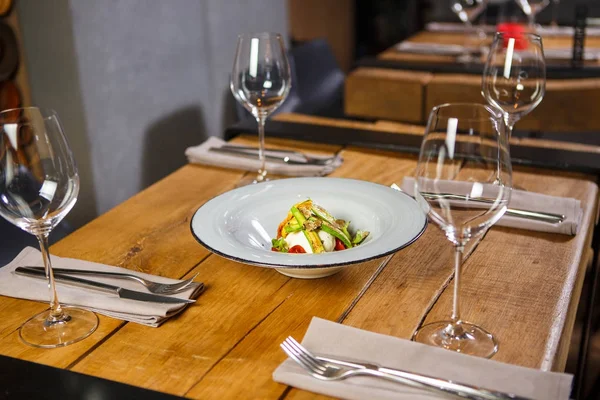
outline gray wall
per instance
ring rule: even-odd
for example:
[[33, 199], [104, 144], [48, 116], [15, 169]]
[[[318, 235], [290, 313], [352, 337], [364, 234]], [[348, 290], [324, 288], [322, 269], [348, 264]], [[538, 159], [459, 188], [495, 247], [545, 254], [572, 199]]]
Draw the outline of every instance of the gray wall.
[[122, 202], [145, 187], [185, 164], [184, 148], [202, 142], [207, 136], [220, 135], [233, 118], [228, 82], [238, 33], [268, 30], [288, 34], [286, 2], [281, 0], [44, 0], [19, 0], [17, 4], [33, 101], [37, 105], [57, 109], [79, 165], [82, 187], [78, 203], [68, 218], [76, 227]]

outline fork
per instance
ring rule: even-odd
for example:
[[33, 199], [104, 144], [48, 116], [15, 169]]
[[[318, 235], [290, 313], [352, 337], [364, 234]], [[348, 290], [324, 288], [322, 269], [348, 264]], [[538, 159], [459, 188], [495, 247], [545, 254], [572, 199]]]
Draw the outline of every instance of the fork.
[[353, 376], [364, 375], [377, 377], [414, 387], [431, 391], [443, 395], [478, 400], [529, 400], [515, 395], [485, 389], [436, 378], [385, 368], [380, 368], [375, 364], [354, 363], [335, 360], [315, 356], [302, 346], [292, 337], [288, 337], [280, 346], [288, 356], [309, 372], [313, 377], [326, 381], [342, 380]]
[[[101, 276], [120, 279], [126, 279], [136, 281], [143, 285], [152, 293], [164, 295], [169, 295], [176, 294], [188, 289], [193, 280], [199, 274], [196, 274], [192, 277], [184, 281], [173, 284], [165, 284], [152, 281], [132, 274], [112, 272], [73, 269], [57, 268], [52, 268], [53, 272], [58, 273], [72, 275], [82, 275]], [[29, 267], [38, 270], [45, 270], [41, 267]]]
[[[265, 152], [271, 152], [275, 153], [288, 154], [304, 159], [307, 163], [317, 165], [328, 165], [335, 161], [336, 157], [335, 155], [327, 158], [321, 158], [309, 156], [301, 152], [292, 150], [280, 149], [265, 149]], [[219, 148], [231, 151], [235, 151], [247, 153], [258, 154], [258, 149], [254, 147], [248, 146], [237, 146], [229, 145], [225, 144]], [[294, 161], [288, 158], [290, 157], [282, 157], [283, 162]], [[270, 157], [276, 157], [275, 155]]]

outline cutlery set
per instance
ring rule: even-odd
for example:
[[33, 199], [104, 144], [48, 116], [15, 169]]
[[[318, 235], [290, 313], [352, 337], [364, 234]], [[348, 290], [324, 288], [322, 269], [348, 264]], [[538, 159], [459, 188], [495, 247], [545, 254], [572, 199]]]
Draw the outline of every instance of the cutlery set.
[[[329, 165], [335, 161], [336, 157], [334, 156], [323, 158], [312, 157], [300, 152], [291, 150], [269, 149], [265, 149], [265, 160], [272, 161], [292, 165], [303, 165], [324, 166]], [[209, 151], [218, 153], [229, 154], [252, 159], [257, 159], [258, 153], [258, 149], [255, 147], [225, 145], [218, 147], [210, 147]]]
[[[197, 283], [192, 281], [196, 276], [176, 284], [163, 284], [151, 281], [132, 274], [115, 273], [111, 272], [69, 269], [54, 268], [54, 279], [57, 283], [94, 290], [100, 292], [116, 295], [121, 298], [139, 301], [168, 304], [181, 304], [194, 303], [195, 300], [183, 298], [169, 297], [169, 295], [180, 293], [191, 288], [197, 291], [202, 290], [204, 283]], [[151, 293], [147, 293], [128, 289], [117, 286], [95, 281], [75, 277], [70, 275], [102, 276], [112, 278], [132, 280], [141, 284], [147, 288]], [[19, 267], [15, 269], [15, 274], [29, 277], [46, 280], [46, 274], [44, 268], [40, 267]]]
[[530, 400], [530, 399], [512, 394], [495, 391], [456, 382], [384, 367], [373, 364], [350, 360], [344, 360], [314, 355], [305, 348], [292, 337], [288, 337], [280, 346], [289, 357], [310, 373], [313, 377], [325, 381], [333, 381], [346, 379], [355, 376], [371, 376], [440, 394], [455, 398], [463, 398], [477, 400]]

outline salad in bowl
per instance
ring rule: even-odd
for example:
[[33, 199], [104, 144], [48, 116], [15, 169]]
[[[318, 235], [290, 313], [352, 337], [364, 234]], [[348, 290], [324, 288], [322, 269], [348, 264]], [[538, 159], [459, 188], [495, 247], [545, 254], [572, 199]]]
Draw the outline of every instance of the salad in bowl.
[[326, 210], [309, 199], [293, 205], [290, 209], [286, 217], [278, 226], [276, 238], [272, 239], [272, 251], [284, 253], [304, 253], [313, 254], [345, 250], [360, 245], [369, 235], [369, 231], [358, 230], [352, 235], [349, 230], [350, 222], [335, 218]]

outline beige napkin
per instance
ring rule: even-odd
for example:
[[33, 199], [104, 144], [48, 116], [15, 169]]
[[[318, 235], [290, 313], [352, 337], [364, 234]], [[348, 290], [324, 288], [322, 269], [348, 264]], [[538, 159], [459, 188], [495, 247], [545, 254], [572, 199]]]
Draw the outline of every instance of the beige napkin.
[[[549, 372], [521, 367], [466, 355], [406, 340], [353, 328], [314, 317], [304, 337], [303, 344], [309, 351], [319, 355], [326, 355], [331, 358], [342, 358], [365, 361], [388, 367], [450, 380], [498, 391], [508, 392], [533, 399], [556, 400], [569, 398], [572, 376], [565, 374]], [[339, 381], [324, 381], [314, 378], [294, 361], [289, 358], [272, 373], [275, 381], [313, 392], [348, 399], [448, 399], [443, 396], [438, 396], [433, 393], [372, 377], [354, 377]]]
[[[188, 304], [172, 304], [154, 303], [124, 299], [117, 296], [86, 289], [69, 286], [57, 282], [56, 287], [60, 304], [77, 306], [111, 317], [150, 326], [157, 327], [169, 318], [183, 311]], [[49, 302], [50, 296], [48, 285], [45, 280], [18, 275], [13, 272], [17, 267], [26, 266], [43, 266], [41, 251], [28, 246], [10, 263], [0, 269], [0, 295], [44, 302]], [[81, 260], [51, 256], [53, 267], [113, 272], [132, 273], [131, 270]], [[80, 278], [92, 280], [146, 293], [150, 293], [144, 286], [133, 281], [95, 276], [91, 277], [77, 276]], [[161, 283], [176, 283], [180, 281], [142, 273], [135, 272], [135, 275]], [[193, 287], [188, 290], [171, 296], [181, 298], [196, 298], [199, 294], [199, 288]]]
[[[537, 231], [565, 234], [568, 235], [576, 235], [583, 213], [581, 208], [580, 201], [572, 198], [565, 198], [518, 190], [513, 189], [510, 202], [509, 207], [515, 209], [540, 212], [546, 212], [565, 215], [565, 219], [562, 223], [554, 224], [517, 217], [505, 215], [494, 225]], [[414, 191], [414, 178], [410, 177], [405, 177], [402, 183], [401, 189], [413, 197]], [[453, 182], [446, 182], [452, 186]]]
[[[572, 60], [573, 48], [544, 48], [544, 54], [546, 59], [565, 60]], [[585, 60], [591, 61], [600, 59], [600, 48], [594, 48], [586, 47], [584, 51], [583, 58]]]
[[422, 42], [412, 42], [404, 41], [395, 46], [397, 51], [404, 52], [422, 54], [430, 54], [454, 56], [463, 55], [468, 48], [472, 52], [479, 50], [480, 49], [474, 47], [470, 48], [461, 45], [451, 44], [432, 43]]
[[[207, 149], [214, 147], [219, 147], [225, 144], [226, 142], [216, 137], [211, 137], [199, 146], [187, 148], [185, 152], [189, 162], [230, 168], [241, 169], [249, 171], [257, 171], [260, 167], [260, 163], [257, 157], [254, 159], [234, 155], [212, 152]], [[292, 165], [281, 162], [266, 161], [266, 168], [270, 173], [275, 174], [293, 176], [324, 176], [332, 172], [343, 163], [342, 157], [338, 154], [333, 162], [325, 166], [305, 165]], [[329, 157], [307, 154], [312, 157], [325, 159]], [[228, 145], [235, 145], [228, 143]]]

